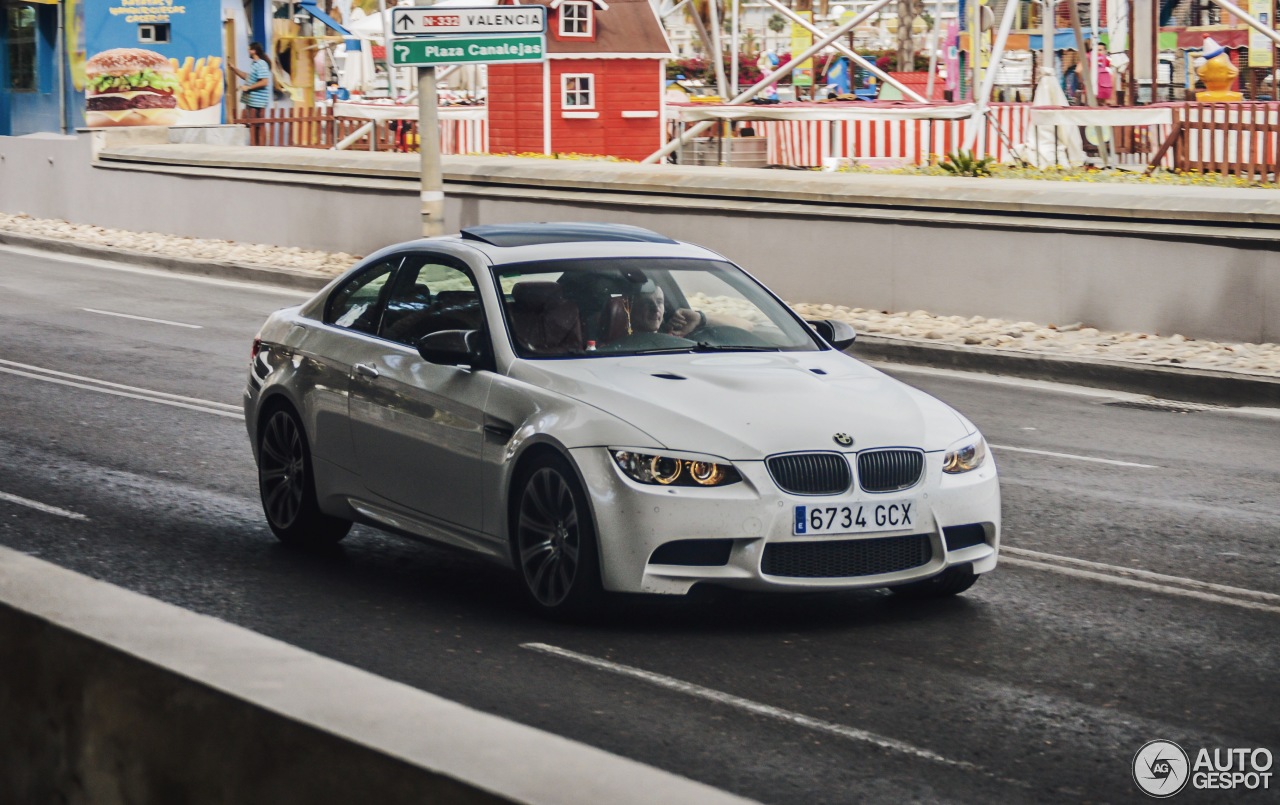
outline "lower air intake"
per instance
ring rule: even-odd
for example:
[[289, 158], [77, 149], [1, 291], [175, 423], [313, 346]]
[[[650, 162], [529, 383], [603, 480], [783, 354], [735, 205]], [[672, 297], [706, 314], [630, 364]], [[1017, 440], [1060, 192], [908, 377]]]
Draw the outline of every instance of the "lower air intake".
[[932, 559], [932, 545], [930, 535], [920, 534], [895, 537], [813, 542], [777, 543], [766, 545], [762, 561], [762, 573], [772, 576], [796, 578], [843, 578], [878, 575], [911, 569], [925, 565]]

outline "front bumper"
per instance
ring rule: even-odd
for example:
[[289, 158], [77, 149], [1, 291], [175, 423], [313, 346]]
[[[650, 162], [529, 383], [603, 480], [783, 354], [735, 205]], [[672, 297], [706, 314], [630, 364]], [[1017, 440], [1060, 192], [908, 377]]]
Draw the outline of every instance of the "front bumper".
[[[801, 496], [785, 493], [774, 483], [763, 461], [733, 462], [744, 481], [719, 488], [670, 487], [638, 484], [622, 474], [605, 448], [579, 448], [571, 451], [591, 498], [599, 543], [604, 586], [608, 591], [683, 594], [699, 582], [752, 590], [848, 590], [891, 586], [929, 578], [952, 566], [971, 563], [975, 573], [985, 573], [996, 567], [1000, 535], [1000, 499], [997, 468], [990, 454], [981, 468], [956, 476], [942, 473], [942, 452], [928, 453], [922, 480], [913, 488], [890, 494], [870, 494], [856, 488], [837, 496]], [[761, 570], [767, 546], [785, 543], [827, 543], [846, 540], [870, 540], [908, 535], [927, 536], [931, 549], [926, 562], [906, 569], [872, 575], [807, 577], [770, 575]], [[919, 507], [912, 528], [857, 534], [793, 536], [794, 506], [837, 506], [911, 497]], [[711, 566], [658, 564], [651, 561], [655, 549], [670, 542], [689, 539], [731, 541], [727, 564]], [[981, 543], [948, 551], [943, 528], [979, 524], [984, 531]]]

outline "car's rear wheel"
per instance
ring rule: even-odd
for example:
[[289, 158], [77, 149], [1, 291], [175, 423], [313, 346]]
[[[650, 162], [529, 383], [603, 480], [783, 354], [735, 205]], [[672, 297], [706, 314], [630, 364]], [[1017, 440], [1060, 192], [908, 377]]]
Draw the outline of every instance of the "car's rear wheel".
[[971, 565], [966, 564], [950, 568], [937, 575], [922, 581], [891, 587], [891, 592], [904, 597], [916, 599], [925, 599], [949, 597], [961, 594], [974, 585], [978, 579], [978, 575], [974, 573]]
[[296, 414], [288, 408], [281, 406], [269, 411], [265, 422], [260, 429], [258, 457], [260, 495], [269, 526], [275, 535], [286, 544], [304, 546], [331, 545], [341, 540], [351, 530], [351, 522], [324, 514], [319, 507], [315, 490], [313, 466], [305, 434]]
[[529, 600], [544, 613], [560, 616], [580, 616], [591, 612], [602, 596], [599, 555], [594, 528], [585, 496], [568, 462], [558, 456], [548, 454], [538, 459], [524, 471], [513, 486], [514, 502], [512, 513], [513, 557]]

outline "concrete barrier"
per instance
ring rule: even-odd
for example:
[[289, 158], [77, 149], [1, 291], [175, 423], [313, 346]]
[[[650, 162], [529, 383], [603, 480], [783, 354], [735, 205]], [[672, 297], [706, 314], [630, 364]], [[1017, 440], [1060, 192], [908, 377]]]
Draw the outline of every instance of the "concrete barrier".
[[566, 739], [482, 713], [205, 616], [198, 615], [77, 574], [8, 549], [0, 548], [0, 640], [6, 659], [0, 666], [0, 802], [110, 805], [114, 803], [314, 805], [361, 803], [700, 803], [715, 805], [746, 802], [723, 792]]
[[[1280, 342], [1280, 198], [1273, 192], [1246, 189], [1074, 184], [1055, 182], [817, 173], [492, 158], [446, 157], [447, 226], [454, 228], [488, 222], [554, 220], [625, 221], [714, 248], [753, 272], [790, 301], [817, 301], [869, 308], [1067, 324], [1077, 321], [1103, 329], [1258, 342]], [[137, 143], [98, 133], [76, 139], [0, 138], [0, 209], [122, 228], [363, 253], [419, 234], [415, 155]]]

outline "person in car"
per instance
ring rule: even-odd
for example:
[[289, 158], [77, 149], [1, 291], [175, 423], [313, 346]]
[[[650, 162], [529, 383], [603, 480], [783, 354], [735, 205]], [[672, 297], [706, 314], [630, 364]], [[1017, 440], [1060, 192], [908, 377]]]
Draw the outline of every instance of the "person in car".
[[667, 318], [664, 291], [659, 287], [647, 284], [633, 294], [630, 301], [630, 320], [632, 333], [651, 333], [664, 332], [681, 337], [688, 337], [700, 329], [710, 326], [732, 326], [750, 331], [753, 327], [752, 323], [741, 318], [719, 314], [710, 314], [688, 308], [677, 309]]

